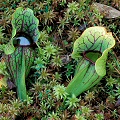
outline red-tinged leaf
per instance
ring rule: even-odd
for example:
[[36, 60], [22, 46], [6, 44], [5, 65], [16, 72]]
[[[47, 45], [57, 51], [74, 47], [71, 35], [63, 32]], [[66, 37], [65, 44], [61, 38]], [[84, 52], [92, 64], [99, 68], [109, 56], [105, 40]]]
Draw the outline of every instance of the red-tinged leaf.
[[21, 65], [22, 63], [21, 64], [23, 56], [25, 57], [25, 69], [26, 69], [25, 73], [25, 77], [27, 77], [28, 74], [33, 63], [34, 59], [34, 50], [32, 48], [26, 47], [19, 47], [14, 51], [15, 52], [9, 55], [5, 55], [4, 58], [7, 66], [12, 77], [14, 81], [18, 79], [20, 70], [21, 70]]

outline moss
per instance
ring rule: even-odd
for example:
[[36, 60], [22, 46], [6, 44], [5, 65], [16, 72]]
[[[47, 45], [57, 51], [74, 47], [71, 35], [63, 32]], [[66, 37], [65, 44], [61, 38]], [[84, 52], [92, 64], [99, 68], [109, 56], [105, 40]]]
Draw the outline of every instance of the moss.
[[[119, 90], [120, 82], [120, 37], [119, 22], [119, 18], [113, 19], [107, 19], [95, 9], [92, 5], [93, 2], [99, 2], [110, 6], [120, 10], [119, 4], [119, 0], [106, 0], [108, 1], [100, 0], [74, 0], [72, 3], [72, 0], [28, 0], [24, 1], [18, 0], [10, 0], [12, 1], [1, 0], [0, 7], [0, 57], [2, 57], [3, 52], [2, 52], [4, 45], [10, 40], [11, 36], [11, 29], [12, 31], [11, 23], [12, 15], [16, 8], [21, 6], [25, 8], [28, 7], [32, 9], [35, 15], [39, 20], [40, 24], [39, 25], [40, 35], [39, 44], [40, 48], [35, 49], [36, 53], [36, 58], [33, 65], [29, 75], [27, 79], [27, 92], [29, 96], [28, 101], [21, 102], [17, 99], [16, 94], [16, 89], [13, 87], [11, 91], [9, 88], [2, 87], [0, 90], [0, 120], [16, 120], [31, 119], [36, 120], [59, 119], [57, 120], [74, 119], [83, 120], [87, 119], [91, 120], [96, 119], [108, 119], [113, 120], [120, 119], [119, 111], [119, 107], [115, 109], [115, 104], [120, 96], [120, 88]], [[72, 97], [69, 97], [67, 104], [69, 104], [69, 108], [63, 109], [60, 107], [64, 100], [63, 96], [67, 97], [66, 96], [65, 92], [62, 96], [56, 97], [57, 91], [56, 93], [57, 86], [63, 88], [63, 84], [66, 87], [68, 83], [72, 78], [74, 74], [74, 67], [76, 63], [72, 60], [71, 55], [73, 44], [75, 40], [79, 37], [86, 28], [97, 25], [106, 27], [107, 30], [112, 32], [114, 37], [116, 40], [116, 45], [110, 53], [108, 57], [107, 66], [107, 75], [101, 81], [98, 85], [92, 88], [88, 91], [82, 94], [77, 98], [75, 98], [76, 102], [71, 102]], [[8, 79], [12, 81], [12, 80], [8, 75], [7, 70], [2, 70], [1, 74], [7, 75]], [[63, 56], [65, 57], [63, 62]]]

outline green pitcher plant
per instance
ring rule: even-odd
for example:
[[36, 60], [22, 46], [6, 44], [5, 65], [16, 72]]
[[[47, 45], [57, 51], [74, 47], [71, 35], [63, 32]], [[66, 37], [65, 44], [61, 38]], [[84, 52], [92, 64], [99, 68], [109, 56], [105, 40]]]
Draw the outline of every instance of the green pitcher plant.
[[38, 29], [39, 20], [35, 17], [32, 10], [28, 8], [25, 9], [21, 7], [20, 7], [16, 9], [12, 16], [12, 35], [11, 39], [8, 44], [4, 47], [4, 51], [5, 53], [4, 57], [6, 65], [10, 73], [11, 77], [14, 81], [17, 89], [18, 98], [23, 101], [23, 100], [27, 99], [26, 86], [25, 78], [27, 77], [31, 67], [34, 61], [35, 54], [35, 50], [34, 50], [37, 44], [37, 40], [39, 39], [40, 33]]
[[112, 35], [111, 31], [107, 33], [106, 29], [104, 27], [96, 26], [95, 27], [91, 27], [85, 30], [81, 36], [74, 42], [74, 45], [72, 55], [71, 55], [73, 59], [77, 60], [77, 64], [78, 62], [75, 72], [75, 74], [72, 80], [68, 85], [66, 88], [66, 92], [70, 94], [70, 95], [74, 94], [76, 96], [80, 95], [83, 92], [89, 89], [98, 83], [106, 74], [106, 62], [108, 54], [108, 53], [110, 50], [115, 44], [115, 40]]

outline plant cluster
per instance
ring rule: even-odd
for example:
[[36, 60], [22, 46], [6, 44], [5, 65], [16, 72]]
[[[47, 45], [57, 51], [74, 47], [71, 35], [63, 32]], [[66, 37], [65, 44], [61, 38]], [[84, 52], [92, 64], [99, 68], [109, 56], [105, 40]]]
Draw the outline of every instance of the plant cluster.
[[[22, 102], [16, 98], [16, 89], [14, 88], [11, 90], [3, 86], [0, 90], [0, 120], [21, 120], [25, 119], [38, 120], [105, 120], [113, 120], [120, 119], [120, 103], [117, 107], [116, 104], [120, 97], [120, 41], [120, 37], [119, 18], [113, 19], [108, 19], [104, 18], [102, 14], [98, 10], [92, 6], [92, 3], [99, 0], [33, 0], [1, 0], [0, 7], [0, 58], [2, 59], [4, 45], [10, 40], [12, 31], [11, 22], [12, 16], [11, 16], [17, 7], [28, 7], [32, 9], [35, 15], [39, 19], [40, 25], [39, 23], [40, 37], [38, 43], [40, 47], [35, 49], [36, 57], [27, 80], [27, 94], [28, 92], [27, 100]], [[83, 93], [77, 97], [73, 94], [74, 95], [69, 95], [66, 91], [66, 87], [73, 77], [75, 72], [75, 67], [76, 63], [71, 57], [73, 45], [76, 39], [79, 38], [83, 31], [87, 28], [93, 26], [104, 26], [107, 30], [112, 32], [114, 37], [116, 41], [116, 45], [114, 47], [110, 52], [108, 56], [107, 65], [107, 75], [102, 79], [100, 83], [95, 86], [88, 91]], [[119, 0], [106, 0], [108, 1], [101, 0], [100, 2], [104, 4], [109, 5], [116, 8], [116, 9], [120, 10]], [[0, 62], [0, 73], [8, 78], [12, 81], [9, 76], [4, 62]]]

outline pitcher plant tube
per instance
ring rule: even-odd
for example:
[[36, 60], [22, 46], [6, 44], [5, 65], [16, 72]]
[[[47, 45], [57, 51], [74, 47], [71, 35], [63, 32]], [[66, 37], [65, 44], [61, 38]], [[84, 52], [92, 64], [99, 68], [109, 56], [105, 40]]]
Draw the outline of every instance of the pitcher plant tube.
[[70, 94], [70, 95], [75, 94], [75, 96], [77, 96], [81, 94], [83, 92], [89, 89], [98, 83], [106, 74], [106, 62], [108, 54], [108, 53], [110, 50], [115, 44], [115, 40], [113, 37], [111, 32], [107, 33], [106, 29], [104, 27], [96, 26], [95, 27], [91, 27], [85, 30], [81, 36], [75, 41], [72, 54], [72, 58], [76, 60], [77, 60], [78, 63], [75, 71], [75, 75], [71, 82], [68, 85], [66, 89], [66, 92]]
[[25, 9], [21, 7], [20, 7], [16, 9], [12, 16], [12, 35], [11, 39], [4, 49], [5, 55], [4, 54], [5, 62], [6, 64], [11, 76], [14, 81], [17, 88], [17, 92], [19, 99], [23, 101], [23, 100], [27, 99], [26, 88], [25, 78], [27, 77], [31, 67], [34, 61], [35, 54], [35, 50], [34, 49], [37, 44], [36, 45], [38, 38], [39, 40], [40, 33], [38, 29], [38, 26], [39, 22], [37, 18], [34, 15], [32, 10], [28, 8]]

